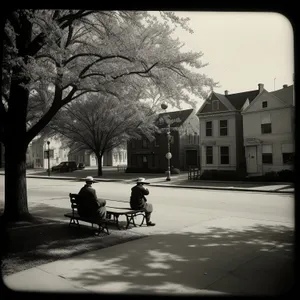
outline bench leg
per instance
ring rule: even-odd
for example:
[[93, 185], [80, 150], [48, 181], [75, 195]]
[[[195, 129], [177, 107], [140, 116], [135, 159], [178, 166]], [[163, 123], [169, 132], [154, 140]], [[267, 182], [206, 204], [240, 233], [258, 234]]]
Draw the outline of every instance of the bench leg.
[[73, 224], [78, 226], [79, 228], [80, 226], [78, 219], [72, 218], [71, 217], [69, 224], [69, 226], [73, 225]]
[[130, 224], [131, 224], [135, 227], [137, 227], [135, 221], [135, 219], [134, 219], [136, 215], [137, 214], [133, 214], [127, 215], [126, 213], [127, 223], [126, 228], [127, 230]]
[[146, 219], [146, 213], [144, 212], [143, 211], [142, 216], [143, 217], [142, 221], [139, 226], [141, 227], [144, 223], [144, 222]]
[[108, 235], [110, 234], [107, 226], [107, 223], [100, 223], [102, 224], [98, 224], [98, 229], [96, 233], [94, 234], [97, 236], [99, 236], [101, 232], [103, 232], [107, 234]]
[[120, 228], [118, 217], [119, 219], [119, 215], [114, 215], [114, 220], [116, 224], [118, 229], [121, 230], [121, 226]]

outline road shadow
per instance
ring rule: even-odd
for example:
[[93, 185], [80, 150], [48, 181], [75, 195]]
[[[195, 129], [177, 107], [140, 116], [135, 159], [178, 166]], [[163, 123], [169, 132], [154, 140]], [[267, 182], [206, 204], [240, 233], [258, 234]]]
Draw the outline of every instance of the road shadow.
[[[147, 238], [132, 242], [126, 247], [119, 250], [111, 249], [114, 255], [109, 255], [107, 251], [99, 252], [90, 252], [80, 257], [73, 257], [84, 261], [84, 266], [77, 265], [72, 271], [61, 271], [65, 278], [94, 292], [142, 294], [172, 294], [185, 292], [189, 294], [199, 293], [199, 289], [238, 295], [275, 295], [288, 292], [294, 283], [293, 257], [293, 232], [291, 228], [284, 226], [271, 226], [259, 225], [241, 231], [212, 227], [205, 233], [186, 232], [182, 233], [156, 234]], [[62, 264], [60, 270], [64, 270]]]

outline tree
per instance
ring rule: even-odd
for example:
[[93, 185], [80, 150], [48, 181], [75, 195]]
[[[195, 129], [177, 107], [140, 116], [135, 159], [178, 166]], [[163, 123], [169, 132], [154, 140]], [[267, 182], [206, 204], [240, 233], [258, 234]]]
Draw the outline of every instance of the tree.
[[119, 99], [113, 96], [102, 96], [101, 100], [98, 95], [89, 95], [88, 100], [84, 100], [77, 101], [68, 105], [59, 113], [54, 118], [50, 123], [53, 133], [57, 133], [62, 136], [68, 141], [67, 145], [75, 152], [85, 150], [90, 153], [94, 153], [97, 158], [98, 166], [98, 176], [102, 176], [102, 158], [104, 153], [108, 152], [117, 147], [125, 144], [130, 138], [140, 138], [142, 135], [151, 138], [157, 129], [154, 123], [156, 116], [146, 105], [139, 102], [135, 103], [129, 100], [123, 99]]
[[[191, 71], [187, 66], [198, 69], [205, 66], [200, 60], [202, 53], [181, 52], [179, 41], [169, 37], [174, 30], [166, 23], [161, 22], [146, 12], [75, 10], [18, 10], [10, 12], [7, 16], [4, 31], [2, 66], [2, 79], [5, 83], [2, 88], [2, 100], [0, 104], [0, 140], [5, 146], [5, 217], [9, 220], [17, 220], [28, 216], [26, 177], [26, 152], [29, 142], [47, 125], [60, 109], [77, 98], [87, 93], [94, 92], [113, 94], [125, 87], [157, 86], [169, 102], [176, 105], [181, 101], [189, 101], [186, 92], [202, 97], [205, 93], [204, 86], [214, 86], [213, 81], [204, 75]], [[169, 12], [161, 13], [163, 17], [183, 27], [187, 26], [186, 21]], [[36, 110], [40, 113], [30, 113]]]

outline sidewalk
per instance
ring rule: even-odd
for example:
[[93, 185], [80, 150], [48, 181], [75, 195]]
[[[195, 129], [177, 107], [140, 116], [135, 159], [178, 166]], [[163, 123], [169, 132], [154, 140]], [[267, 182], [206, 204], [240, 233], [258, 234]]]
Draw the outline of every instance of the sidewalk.
[[[205, 189], [215, 190], [234, 191], [279, 193], [288, 194], [294, 194], [294, 187], [292, 183], [272, 182], [254, 182], [232, 181], [221, 181], [199, 180], [188, 180], [187, 178], [188, 174], [185, 172], [178, 175], [171, 175], [171, 181], [166, 181], [166, 174], [136, 173], [130, 173], [118, 172], [116, 168], [107, 167], [103, 169], [103, 176], [101, 177], [97, 176], [97, 170], [94, 168], [89, 168], [71, 173], [53, 173], [51, 172], [49, 177], [45, 170], [35, 169], [31, 169], [27, 170], [27, 178], [51, 179], [64, 180], [83, 180], [87, 176], [93, 176], [96, 182], [119, 182], [132, 184], [137, 177], [145, 177], [151, 184], [151, 186], [161, 187], [182, 188]], [[0, 175], [4, 175], [4, 169], [0, 170]]]
[[7, 276], [3, 278], [5, 284], [10, 288], [17, 291], [66, 292], [85, 293], [105, 293], [171, 295], [276, 295], [289, 290], [293, 283], [292, 228], [275, 222], [267, 221], [261, 221], [259, 225], [256, 220], [223, 217], [199, 221], [195, 224], [175, 231], [161, 232], [153, 232], [152, 235], [123, 244], [116, 245], [69, 258], [49, 263]]

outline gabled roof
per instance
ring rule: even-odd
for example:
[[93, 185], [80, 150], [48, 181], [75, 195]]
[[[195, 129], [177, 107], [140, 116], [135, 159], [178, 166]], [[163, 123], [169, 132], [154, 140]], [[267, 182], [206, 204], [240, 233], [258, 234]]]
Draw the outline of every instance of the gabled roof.
[[188, 109], [186, 110], [174, 111], [172, 112], [160, 113], [157, 118], [156, 122], [156, 126], [159, 128], [163, 128], [167, 126], [167, 124], [164, 120], [163, 117], [167, 116], [170, 118], [171, 122], [170, 127], [179, 127], [183, 125], [183, 124], [191, 114], [193, 111], [193, 109]]
[[253, 91], [249, 91], [238, 93], [227, 95], [226, 96], [226, 97], [229, 101], [237, 110], [241, 110], [246, 100], [249, 99], [249, 103], [251, 103], [259, 93], [259, 90], [251, 90]]
[[272, 94], [278, 98], [282, 100], [288, 104], [291, 105], [293, 105], [294, 87], [293, 85], [286, 87], [276, 91], [271, 92], [271, 94]]

